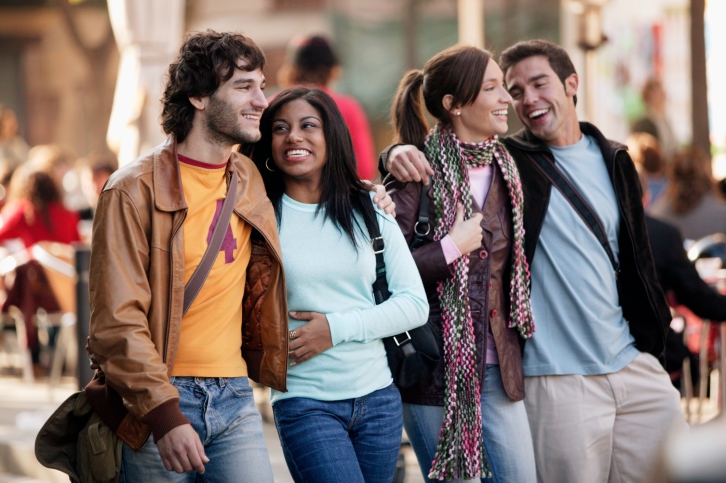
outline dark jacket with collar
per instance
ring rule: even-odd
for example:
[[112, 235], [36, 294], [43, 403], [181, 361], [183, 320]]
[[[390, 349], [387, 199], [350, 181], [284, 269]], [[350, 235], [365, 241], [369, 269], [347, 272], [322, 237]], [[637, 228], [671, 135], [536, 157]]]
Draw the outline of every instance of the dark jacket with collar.
[[[513, 233], [511, 207], [506, 185], [500, 172], [495, 166], [490, 188], [483, 209], [473, 206], [474, 212], [482, 212], [483, 237], [481, 247], [469, 254], [469, 303], [475, 333], [477, 371], [482, 388], [484, 383], [488, 332], [491, 328], [497, 350], [503, 386], [508, 397], [516, 402], [524, 398], [524, 386], [522, 364], [522, 341], [516, 329], [508, 329], [511, 243]], [[413, 256], [422, 278], [430, 305], [429, 322], [438, 341], [441, 355], [443, 350], [441, 307], [437, 287], [439, 281], [451, 277], [452, 273], [446, 262], [440, 242], [433, 239], [435, 225], [434, 204], [432, 199], [429, 204], [429, 219], [431, 223], [424, 245], [413, 251]], [[385, 186], [396, 204], [397, 221], [410, 246], [414, 236], [414, 227], [417, 221], [421, 196], [421, 183], [402, 183], [392, 179]], [[407, 403], [429, 405], [443, 405], [445, 396], [445, 370], [442, 362], [433, 375], [411, 388], [401, 390], [402, 400]]]
[[[665, 334], [671, 319], [670, 312], [659, 284], [650, 248], [642, 203], [642, 193], [636, 170], [625, 146], [606, 139], [599, 130], [589, 123], [581, 122], [580, 127], [583, 133], [594, 137], [600, 148], [616, 195], [621, 217], [620, 231], [618, 240], [620, 249], [619, 259], [621, 270], [619, 276], [619, 287], [620, 303], [638, 349], [658, 357], [663, 353]], [[548, 208], [552, 185], [536, 166], [530, 157], [540, 156], [554, 163], [554, 156], [546, 144], [525, 129], [505, 139], [505, 144], [516, 162], [522, 180], [524, 200], [525, 253], [531, 267], [542, 225]]]

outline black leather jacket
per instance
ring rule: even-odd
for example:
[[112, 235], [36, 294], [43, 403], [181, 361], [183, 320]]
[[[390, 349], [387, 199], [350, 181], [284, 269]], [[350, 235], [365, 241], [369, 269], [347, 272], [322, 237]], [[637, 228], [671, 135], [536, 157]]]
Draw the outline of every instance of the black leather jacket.
[[[636, 170], [625, 146], [606, 139], [598, 129], [589, 123], [581, 122], [580, 126], [583, 133], [594, 137], [602, 152], [615, 192], [621, 214], [621, 227], [619, 235], [619, 260], [621, 269], [618, 282], [620, 301], [625, 319], [629, 322], [630, 331], [639, 350], [660, 357], [664, 351], [665, 335], [671, 319], [670, 312], [658, 281], [650, 248], [642, 203], [642, 193]], [[517, 163], [523, 187], [524, 202], [525, 253], [531, 267], [540, 232], [548, 207], [552, 184], [536, 167], [529, 157], [542, 156], [554, 163], [554, 157], [546, 144], [525, 129], [504, 140], [509, 151]]]

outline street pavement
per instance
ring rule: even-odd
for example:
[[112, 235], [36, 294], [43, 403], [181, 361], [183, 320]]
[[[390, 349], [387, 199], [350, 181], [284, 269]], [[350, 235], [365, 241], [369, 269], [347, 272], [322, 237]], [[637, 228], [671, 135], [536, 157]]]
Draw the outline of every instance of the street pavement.
[[[25, 384], [19, 376], [0, 375], [0, 483], [68, 483], [67, 476], [57, 471], [45, 468], [39, 464], [35, 458], [33, 448], [35, 437], [41, 426], [58, 406], [76, 390], [76, 378], [64, 378], [58, 386], [51, 388], [47, 383], [47, 379], [40, 379], [34, 384]], [[263, 417], [265, 438], [276, 483], [292, 483], [292, 479], [287, 469], [274, 424], [272, 422], [272, 412], [268, 402], [268, 390], [262, 387], [255, 387], [255, 399]], [[706, 400], [701, 408], [696, 398], [691, 401], [691, 424], [701, 424], [716, 417], [718, 409], [714, 401]], [[414, 455], [410, 447], [405, 450], [406, 468], [405, 483], [423, 483], [423, 480]], [[700, 419], [693, 416], [700, 414]]]
[[[35, 458], [33, 448], [35, 438], [40, 428], [57, 407], [76, 390], [76, 380], [72, 378], [64, 378], [58, 386], [50, 388], [45, 380], [39, 380], [34, 384], [25, 384], [19, 376], [0, 375], [0, 483], [68, 483], [68, 477], [63, 473], [43, 467]], [[271, 410], [266, 404], [266, 388], [255, 388], [256, 400], [266, 421], [264, 425], [265, 438], [269, 451], [274, 477], [276, 483], [292, 483], [293, 481], [287, 469], [275, 427], [271, 420]], [[422, 478], [412, 450], [406, 451], [406, 474], [405, 483], [422, 483]]]

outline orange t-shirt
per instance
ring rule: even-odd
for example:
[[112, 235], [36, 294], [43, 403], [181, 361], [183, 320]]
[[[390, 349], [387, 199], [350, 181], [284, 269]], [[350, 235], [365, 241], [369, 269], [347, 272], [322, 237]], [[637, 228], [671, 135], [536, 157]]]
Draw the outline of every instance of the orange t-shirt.
[[[251, 254], [250, 234], [252, 227], [233, 212], [219, 253], [202, 288], [182, 320], [180, 342], [172, 376], [217, 377], [239, 377], [247, 375], [247, 369], [241, 353], [242, 335], [242, 305], [247, 267]], [[208, 165], [179, 155], [182, 186], [188, 210], [183, 226], [185, 275], [185, 283], [189, 280], [202, 258], [213, 233], [226, 193], [226, 165]]]

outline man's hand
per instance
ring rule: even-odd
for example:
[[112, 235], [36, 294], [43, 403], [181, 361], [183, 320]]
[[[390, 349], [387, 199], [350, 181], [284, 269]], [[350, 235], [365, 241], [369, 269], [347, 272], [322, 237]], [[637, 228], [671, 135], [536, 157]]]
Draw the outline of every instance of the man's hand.
[[435, 174], [424, 154], [413, 145], [402, 145], [395, 147], [389, 151], [388, 157], [386, 163], [386, 170], [391, 174], [399, 181], [404, 182], [421, 182], [425, 185], [429, 184], [428, 176]]
[[389, 214], [395, 217], [396, 216], [395, 209], [395, 204], [383, 185], [378, 184], [374, 184], [366, 180], [361, 180], [368, 188], [371, 191], [376, 192], [373, 201], [379, 209], [383, 210], [387, 214]]
[[456, 218], [454, 223], [448, 234], [462, 255], [466, 255], [480, 247], [483, 235], [481, 224], [483, 217], [482, 213], [476, 213], [468, 220], [464, 221], [463, 207], [460, 203], [457, 207]]
[[90, 337], [87, 337], [86, 346], [85, 344], [85, 349], [87, 353], [91, 370], [95, 371], [100, 369], [100, 365], [97, 360], [90, 347]]
[[205, 471], [204, 463], [209, 462], [200, 439], [198, 435], [189, 423], [176, 427], [171, 430], [156, 442], [161, 458], [166, 470], [181, 473], [196, 471], [201, 474]]
[[291, 365], [303, 362], [332, 347], [332, 340], [329, 325], [325, 315], [317, 312], [290, 312], [290, 317], [296, 320], [305, 320], [310, 321], [305, 324], [291, 331], [290, 330], [289, 356], [292, 360]]

